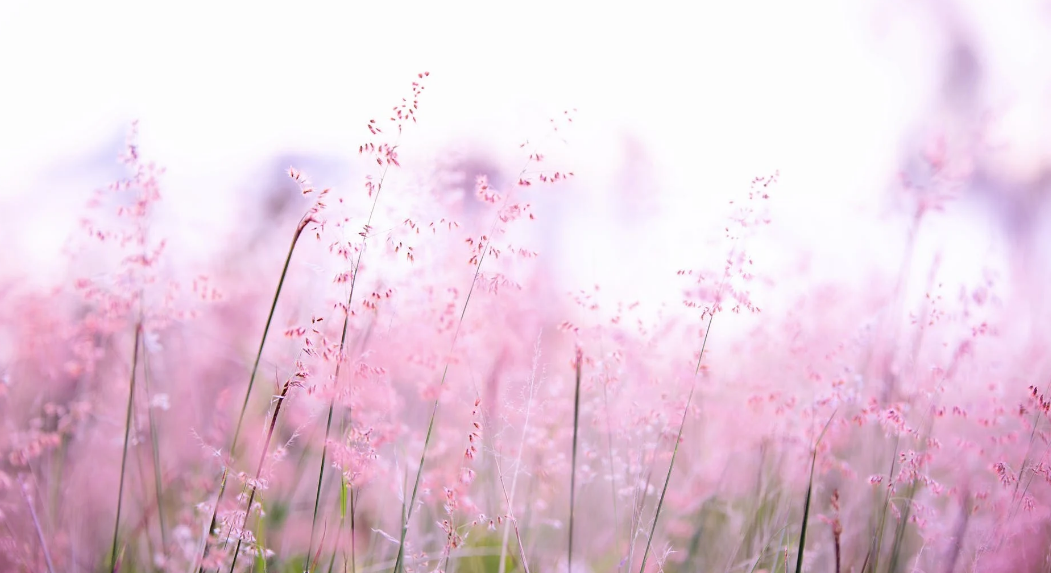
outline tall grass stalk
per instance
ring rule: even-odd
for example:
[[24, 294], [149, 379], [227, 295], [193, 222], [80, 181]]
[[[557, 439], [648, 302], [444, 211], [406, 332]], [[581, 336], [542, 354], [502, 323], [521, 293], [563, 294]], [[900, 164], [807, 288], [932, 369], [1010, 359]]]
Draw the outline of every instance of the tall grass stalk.
[[[327, 459], [327, 449], [334, 410], [334, 399], [333, 397], [328, 409], [325, 435], [322, 452], [314, 505], [307, 555], [309, 556], [314, 546], [314, 539], [323, 483], [324, 471]], [[336, 373], [336, 380], [338, 380], [339, 363], [342, 359], [342, 348], [341, 348], [339, 361], [337, 362]], [[304, 573], [308, 573], [310, 569], [310, 563], [308, 560]]]
[[[251, 513], [261, 473], [274, 432], [281, 408], [288, 396], [289, 389], [293, 384], [293, 378], [289, 378], [284, 384], [281, 394], [277, 398], [271, 421], [256, 469], [254, 482], [251, 484], [249, 497], [246, 509], [245, 516], [241, 529], [243, 530], [247, 528], [247, 523]], [[244, 535], [237, 535], [238, 538], [233, 555], [229, 571], [232, 573], [234, 571], [242, 541]]]
[[582, 364], [583, 358], [582, 353], [578, 350], [575, 363], [575, 385], [573, 431], [571, 470], [570, 509], [569, 515], [568, 538], [568, 569], [572, 572], [573, 540], [575, 510], [576, 475], [578, 443], [581, 379]]
[[683, 413], [665, 480], [658, 502], [640, 567], [640, 573], [645, 573], [645, 567], [652, 544], [653, 539], [674, 466], [675, 461], [687, 415], [689, 411], [695, 391], [697, 378], [703, 358], [703, 354], [710, 331], [714, 315], [711, 315], [706, 329], [694, 374], [690, 392]]
[[[334, 384], [338, 385], [341, 366], [346, 358], [345, 353], [347, 335], [349, 327], [350, 311], [361, 262], [366, 250], [368, 237], [365, 236], [357, 256], [351, 277], [345, 315], [341, 331], [339, 350], [334, 376]], [[308, 550], [308, 556], [313, 547], [326, 461], [328, 443], [330, 434], [335, 403], [335, 393], [330, 401], [327, 418], [325, 435], [319, 471]], [[374, 215], [387, 173], [390, 167], [388, 162], [384, 168], [377, 186], [371, 209], [364, 228], [369, 229]], [[353, 420], [353, 407], [351, 403], [347, 416], [352, 426]]]
[[[150, 494], [147, 487], [147, 474], [144, 465], [142, 452], [140, 448], [135, 448], [135, 459], [138, 470], [139, 480], [138, 480], [141, 491], [142, 506], [147, 508], [150, 498]], [[153, 544], [153, 541], [149, 533], [148, 521], [151, 512], [148, 510], [144, 510], [141, 518], [141, 524], [136, 528], [137, 532], [141, 532], [146, 548], [146, 554], [151, 557], [156, 554]], [[137, 428], [139, 425], [138, 418], [133, 413], [133, 422]]]
[[19, 476], [19, 489], [30, 513], [33, 525], [45, 559], [48, 573], [55, 573], [55, 570], [50, 552], [31, 498], [29, 497], [27, 484]]
[[[919, 481], [914, 475], [909, 487], [908, 493], [903, 501], [903, 506], [900, 519], [896, 529], [890, 564], [888, 571], [893, 572], [898, 571], [898, 565], [901, 555], [904, 538], [905, 530], [908, 523], [914, 499], [917, 493], [919, 486]], [[921, 453], [925, 453], [932, 434], [935, 416], [934, 411], [934, 406], [928, 412], [927, 426], [923, 438]]]
[[[1015, 480], [1015, 486], [1011, 498], [1013, 507], [1006, 520], [1007, 523], [1011, 522], [1019, 510], [1033, 480], [1040, 472], [1032, 472], [1025, 488], [1020, 493], [1019, 490], [1026, 470], [1031, 467], [1033, 447], [1035, 443], [1035, 438], [1042, 418], [1045, 414], [1039, 408], [1034, 411], [1033, 425], [1030, 436], [1018, 474]], [[1045, 386], [1044, 395], [1047, 395], [1051, 390], [1051, 381]], [[1049, 443], [1040, 459], [1046, 456], [1049, 447], [1051, 448]]]
[[[339, 502], [339, 511], [340, 519], [337, 531], [337, 541], [342, 533], [346, 520], [348, 500], [348, 488], [345, 476], [341, 474], [340, 477]], [[332, 573], [334, 569], [335, 560], [337, 552], [335, 546], [330, 557], [327, 572]]]
[[533, 362], [527, 391], [528, 395], [525, 416], [511, 482], [511, 491], [509, 496], [504, 486], [502, 473], [499, 468], [499, 457], [495, 457], [500, 482], [508, 509], [511, 523], [505, 524], [501, 545], [500, 561], [498, 573], [506, 573], [506, 559], [510, 528], [513, 523], [521, 551], [524, 569], [528, 573], [528, 564], [526, 560], [525, 551], [518, 528], [517, 520], [514, 514], [514, 503], [521, 463], [521, 459], [529, 429], [532, 406], [536, 393], [536, 376], [540, 355], [541, 332], [537, 340], [535, 347]]
[[168, 546], [167, 531], [163, 505], [162, 475], [160, 457], [159, 437], [156, 420], [151, 402], [153, 397], [150, 381], [149, 354], [145, 344], [143, 350], [143, 378], [147, 401], [147, 410], [151, 441], [152, 457], [154, 468], [155, 493], [157, 502], [158, 522], [159, 522], [163, 553], [167, 556]]
[[110, 564], [112, 571], [116, 572], [120, 566], [117, 560], [117, 553], [123, 497], [123, 491], [127, 467], [127, 458], [134, 399], [134, 395], [138, 362], [138, 353], [141, 335], [142, 324], [140, 320], [135, 326], [133, 353], [129, 386], [124, 437], [116, 514], [110, 558]]
[[[230, 463], [234, 459], [241, 429], [268, 334], [296, 245], [306, 227], [313, 219], [313, 209], [299, 221], [284, 263], [277, 287], [273, 298], [252, 370], [230, 449]], [[202, 552], [201, 562], [207, 557], [209, 548], [208, 538], [215, 533], [218, 513], [229, 475], [230, 464], [225, 464], [208, 530], [205, 536], [204, 548]], [[203, 573], [203, 567], [198, 567], [198, 573]]]
[[[871, 561], [871, 569], [868, 571], [876, 572], [882, 551], [883, 538], [887, 516], [889, 509], [891, 494], [891, 488], [893, 485], [894, 473], [896, 466], [900, 436], [895, 436], [895, 443], [890, 470], [888, 474], [888, 486], [882, 509], [881, 515], [877, 529], [874, 533], [873, 542], [869, 552], [870, 560], [868, 556], [865, 561]], [[862, 567], [862, 573], [866, 570]]]
[[[653, 471], [652, 465], [647, 473], [644, 482], [642, 478], [644, 452], [640, 450], [638, 461], [639, 471], [636, 477], [636, 484], [633, 490], [633, 504], [630, 525], [631, 534], [629, 538], [627, 569], [629, 572], [633, 566], [636, 541], [641, 529], [642, 516], [644, 511], [646, 500], [652, 479]], [[640, 482], [642, 487], [639, 487]]]
[[815, 442], [812, 453], [811, 466], [809, 474], [807, 490], [804, 503], [804, 507], [797, 554], [796, 567], [795, 569], [796, 573], [802, 573], [802, 569], [806, 539], [807, 528], [812, 496], [813, 480], [819, 446], [835, 415], [835, 411], [825, 425]]
[[[608, 388], [610, 381], [609, 368], [606, 362], [606, 354], [604, 346], [602, 333], [600, 330], [599, 343], [602, 360], [604, 379], [602, 384], [606, 426], [611, 491], [611, 505], [613, 516], [613, 525], [619, 523], [619, 516], [617, 500], [617, 493], [613, 439], [613, 433]], [[592, 256], [593, 274], [597, 275], [594, 266], [595, 260], [593, 251]], [[629, 530], [629, 544], [631, 535]]]
[[528, 561], [517, 518], [514, 514], [513, 510], [514, 488], [516, 484], [518, 472], [517, 467], [512, 480], [512, 491], [509, 496], [503, 478], [503, 474], [497, 458], [496, 465], [500, 484], [506, 505], [509, 509], [509, 523], [505, 527], [501, 547], [498, 573], [504, 573], [506, 570], [508, 535], [511, 527], [513, 527], [519, 547], [522, 563], [522, 567], [525, 573], [529, 573]]
[[[759, 555], [749, 569], [748, 573], [754, 573], [759, 565], [765, 557], [767, 552], [770, 548], [773, 541], [779, 532], [781, 535], [782, 545], [784, 542], [784, 537], [788, 528], [787, 524], [782, 526], [779, 530], [774, 532], [764, 544], [760, 551]], [[776, 565], [776, 556], [773, 564]]]
[[[403, 564], [405, 539], [410, 522], [425, 465], [426, 457], [438, 411], [441, 396], [447, 376], [451, 360], [469, 303], [480, 274], [482, 265], [485, 259], [500, 220], [500, 214], [506, 207], [513, 193], [507, 193], [501, 206], [494, 215], [491, 229], [483, 246], [479, 253], [477, 265], [450, 345], [450, 349], [439, 385], [438, 394], [434, 400], [419, 464], [412, 492], [405, 515], [405, 519], [400, 536], [397, 556], [395, 560], [394, 573], [399, 573]], [[520, 172], [518, 180], [521, 181], [526, 172], [529, 162]]]
[[452, 340], [448, 358], [440, 381], [438, 395], [434, 400], [419, 464], [412, 491], [405, 513], [405, 518], [400, 535], [398, 552], [395, 562], [394, 573], [398, 573], [401, 569], [404, 555], [404, 548], [405, 540], [417, 497], [428, 450], [431, 440], [440, 402], [441, 391], [446, 381], [452, 354], [455, 349], [455, 345], [472, 294], [479, 275], [485, 253], [488, 249], [488, 241], [478, 261], [475, 273], [469, 290]]

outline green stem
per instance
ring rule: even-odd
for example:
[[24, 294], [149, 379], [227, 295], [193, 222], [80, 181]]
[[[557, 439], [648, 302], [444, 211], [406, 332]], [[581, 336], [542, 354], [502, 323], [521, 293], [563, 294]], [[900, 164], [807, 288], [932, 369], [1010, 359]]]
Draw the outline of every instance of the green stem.
[[714, 316], [712, 315], [706, 329], [694, 374], [693, 383], [685, 406], [665, 481], [660, 495], [650, 533], [648, 537], [641, 564], [640, 573], [644, 573], [646, 563], [651, 547], [656, 528], [670, 480], [687, 415], [689, 411], [696, 385], [696, 380], [700, 367], [704, 351]]
[[132, 418], [135, 385], [141, 329], [141, 322], [136, 324], [134, 338], [133, 356], [126, 413], [126, 420], [122, 455], [121, 470], [118, 491], [118, 499], [111, 552], [110, 562], [112, 571], [116, 572], [118, 568], [117, 555], [120, 519], [122, 509], [123, 493], [126, 471], [128, 448]]
[[[271, 305], [252, 370], [230, 450], [231, 464], [235, 455], [241, 429], [256, 375], [258, 370], [267, 336], [285, 280], [296, 245], [302, 233], [309, 222], [313, 221], [312, 212], [308, 212], [300, 221], [294, 234]], [[202, 563], [207, 556], [209, 548], [208, 539], [216, 529], [218, 512], [225, 489], [229, 472], [229, 463], [224, 468], [219, 489], [214, 506], [201, 558]], [[203, 567], [198, 567], [198, 573], [203, 573]]]
[[582, 359], [582, 354], [578, 351], [575, 369], [575, 383], [574, 416], [573, 433], [571, 471], [570, 512], [569, 517], [568, 538], [568, 569], [572, 572], [573, 545], [575, 494], [576, 468], [578, 441], [580, 398]]

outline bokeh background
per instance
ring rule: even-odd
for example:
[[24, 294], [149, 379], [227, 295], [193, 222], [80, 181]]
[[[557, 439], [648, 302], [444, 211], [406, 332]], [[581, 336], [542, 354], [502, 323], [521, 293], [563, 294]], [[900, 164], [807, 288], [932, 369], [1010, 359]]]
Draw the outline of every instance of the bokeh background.
[[[537, 556], [561, 541], [570, 466], [572, 359], [579, 348], [586, 365], [581, 510], [615, 525], [581, 540], [594, 571], [621, 559], [618, 535], [631, 530], [633, 548], [644, 512], [615, 508], [645, 496], [668, 461], [685, 395], [694, 396], [665, 526], [651, 530], [681, 549], [720, 514], [733, 522], [686, 559], [739, 557], [727, 544], [745, 530], [743, 556], [769, 559], [759, 542], [778, 536], [768, 517], [796, 524], [810, 446], [823, 422], [838, 415], [817, 463], [822, 518], [839, 520], [833, 501], [842, 487], [851, 563], [873, 556], [866, 528], [887, 461], [902, 459], [886, 495], [906, 493], [918, 534], [895, 541], [917, 564], [984, 555], [995, 532], [1016, 535], [998, 554], [1005, 571], [1045, 559], [1050, 464], [1034, 445], [1047, 410], [1045, 373], [1051, 147], [1050, 7], [1040, 2], [811, 2], [593, 4], [589, 3], [298, 3], [291, 5], [186, 2], [162, 8], [135, 2], [49, 3], [10, 1], [0, 5], [0, 213], [0, 373], [4, 461], [0, 489], [12, 526], [1, 563], [40, 564], [32, 500], [15, 497], [14, 481], [33, 478], [57, 555], [88, 570], [112, 556], [106, 533], [86, 524], [111, 521], [125, 419], [127, 350], [156, 361], [163, 391], [133, 400], [135, 452], [162, 452], [157, 470], [137, 468], [138, 514], [147, 525], [151, 471], [176, 539], [160, 549], [132, 547], [137, 562], [197, 563], [220, 464], [212, 449], [227, 445], [290, 231], [312, 203], [289, 177], [290, 166], [347, 200], [326, 211], [333, 240], [346, 242], [365, 217], [364, 178], [377, 170], [357, 148], [371, 139], [366, 126], [408, 95], [420, 72], [428, 71], [415, 125], [398, 144], [405, 171], [395, 170], [378, 219], [391, 267], [364, 272], [369, 304], [350, 321], [356, 341], [354, 396], [331, 371], [343, 284], [330, 278], [347, 267], [319, 242], [298, 250], [267, 347], [246, 425], [274, 480], [264, 498], [293, 516], [266, 539], [290, 568], [313, 548], [310, 479], [288, 454], [315, 465], [325, 407], [357, 415], [339, 464], [366, 491], [360, 514], [376, 559], [389, 557], [399, 483], [420, 451], [430, 405], [443, 403], [423, 498], [431, 515], [503, 511], [494, 478], [514, 447], [530, 452], [529, 543]], [[436, 381], [471, 271], [462, 242], [488, 229], [493, 207], [471, 198], [473, 175], [484, 173], [497, 191], [513, 187], [528, 150], [525, 139], [542, 146], [548, 167], [575, 173], [567, 183], [526, 192], [538, 221], [515, 226], [507, 240], [540, 253], [534, 268], [506, 258], [483, 268], [526, 283], [519, 295], [497, 294], [498, 274], [487, 275], [449, 354], [454, 374]], [[93, 192], [128, 174], [117, 160], [134, 123], [140, 157], [163, 166], [162, 201], [150, 206], [149, 238], [167, 238], [164, 266], [113, 274], [119, 252], [85, 249], [80, 223]], [[463, 220], [464, 229], [418, 245], [421, 262], [408, 264], [393, 242], [414, 240], [400, 220], [448, 209]], [[720, 322], [700, 375], [693, 373], [704, 308], [716, 296], [764, 309]], [[225, 297], [189, 322], [151, 275], [169, 271], [204, 299], [216, 283]], [[279, 373], [309, 381], [288, 402], [273, 449], [262, 440]], [[484, 433], [478, 484], [463, 479], [462, 444], [469, 426]], [[144, 283], [150, 303], [142, 352], [131, 341], [132, 308]], [[452, 547], [430, 520], [411, 536], [420, 547]], [[521, 420], [536, 380], [544, 381], [535, 428]], [[730, 269], [718, 288], [676, 272]], [[758, 180], [764, 209], [733, 222]], [[227, 498], [216, 514], [233, 531], [242, 502]], [[812, 544], [814, 564], [832, 563], [831, 538]], [[306, 327], [324, 314], [322, 353]], [[918, 430], [936, 417], [941, 450]], [[1033, 560], [1011, 561], [1025, 543], [1040, 548]], [[161, 419], [160, 431], [145, 430], [144, 411]], [[550, 119], [574, 118], [552, 138]], [[252, 472], [243, 453], [229, 468]], [[782, 485], [793, 494], [765, 506]], [[461, 203], [429, 192], [463, 194]]]
[[[978, 169], [954, 208], [923, 240], [955, 245], [961, 256], [943, 263], [964, 273], [987, 254], [1003, 259], [1012, 245], [1038, 249], [1048, 180], [1049, 48], [1051, 9], [1041, 2], [738, 2], [727, 4], [656, 2], [599, 9], [591, 3], [534, 2], [514, 7], [475, 3], [298, 3], [292, 6], [200, 2], [161, 7], [132, 2], [44, 3], [15, 1], [0, 6], [0, 71], [7, 87], [0, 111], [0, 223], [17, 249], [4, 249], [4, 273], [53, 268], [84, 196], [121, 173], [115, 159], [131, 120], [140, 120], [141, 150], [167, 168], [165, 204], [157, 216], [180, 235], [171, 248], [192, 257], [213, 247], [216, 227], [242, 216], [264, 226], [266, 206], [289, 191], [282, 172], [293, 163], [326, 187], [358, 185], [362, 174], [355, 155], [368, 119], [402, 97], [405, 85], [421, 69], [433, 74], [422, 112], [423, 125], [403, 154], [462, 148], [509, 172], [519, 164], [518, 142], [543, 131], [547, 119], [570, 107], [580, 110], [567, 155], [578, 179], [553, 200], [549, 216], [567, 272], [598, 273], [572, 280], [614, 282], [625, 269], [661, 288], [658, 270], [676, 269], [700, 231], [719, 224], [726, 201], [755, 178], [780, 170], [779, 232], [812, 256], [816, 270], [850, 275], [861, 265], [898, 265], [903, 233], [884, 232], [911, 215], [895, 201], [898, 171], [908, 170], [920, 148], [937, 135], [985, 146], [972, 157]], [[631, 233], [611, 233], [629, 223]]]

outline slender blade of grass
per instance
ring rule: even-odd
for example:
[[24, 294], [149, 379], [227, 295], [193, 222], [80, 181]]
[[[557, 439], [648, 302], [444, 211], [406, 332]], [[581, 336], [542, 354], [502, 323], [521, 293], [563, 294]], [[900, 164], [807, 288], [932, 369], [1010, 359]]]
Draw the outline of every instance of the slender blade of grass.
[[[914, 477], [910, 485], [908, 494], [903, 501], [903, 505], [902, 514], [896, 529], [890, 564], [888, 570], [893, 573], [898, 570], [898, 566], [901, 554], [905, 531], [919, 484], [918, 480]], [[928, 415], [925, 434], [923, 439], [924, 449], [925, 450], [933, 431], [933, 426], [935, 418], [934, 413], [932, 408]]]
[[19, 488], [25, 502], [29, 510], [33, 525], [45, 559], [48, 573], [55, 573], [55, 570], [49, 549], [36, 512], [28, 492], [28, 487], [23, 481], [21, 476], [18, 477]]
[[[500, 214], [509, 203], [513, 193], [507, 193], [500, 208], [494, 214], [491, 229], [479, 254], [475, 272], [469, 289], [450, 346], [450, 350], [439, 386], [438, 396], [434, 400], [432, 411], [411, 498], [408, 505], [401, 533], [398, 552], [395, 562], [394, 573], [399, 573], [403, 564], [405, 539], [410, 522], [423, 470], [436, 416], [437, 416], [441, 392], [444, 387], [452, 354], [455, 348], [465, 315], [476, 284], [480, 275], [482, 265], [490, 248], [491, 243], [501, 219]], [[519, 175], [520, 182], [536, 152], [526, 162]]]
[[[870, 551], [872, 565], [870, 571], [876, 572], [882, 552], [883, 537], [889, 508], [891, 495], [890, 486], [889, 482], [883, 506], [882, 514], [880, 520], [877, 531], [875, 532], [873, 545]], [[900, 436], [896, 436], [894, 449], [891, 466], [888, 475], [888, 481], [892, 482], [897, 461]]]
[[295, 247], [307, 224], [313, 221], [312, 213], [309, 213], [302, 218], [295, 231], [288, 253], [286, 257], [275, 293], [260, 342], [239, 417], [231, 447], [231, 457], [235, 456], [240, 433], [257, 372], [262, 356], [269, 329], [276, 311], [276, 307], [286, 279]]
[[149, 354], [144, 344], [143, 353], [143, 359], [144, 383], [148, 405], [147, 410], [151, 441], [152, 457], [154, 468], [155, 493], [157, 502], [157, 508], [163, 551], [167, 555], [168, 539], [162, 497], [162, 479], [159, 442], [156, 420], [153, 410], [149, 403], [152, 398], [152, 392], [150, 383]]
[[812, 494], [813, 481], [813, 477], [815, 469], [818, 447], [822, 439], [835, 416], [835, 411], [819, 435], [815, 443], [812, 455], [812, 460], [807, 491], [805, 498], [803, 515], [801, 527], [800, 538], [797, 552], [796, 573], [801, 573], [803, 564], [807, 527]]
[[511, 518], [505, 525], [501, 545], [500, 559], [498, 573], [505, 573], [506, 569], [507, 548], [509, 539], [510, 527], [514, 527], [521, 554], [523, 566], [526, 572], [529, 573], [528, 561], [525, 554], [525, 549], [521, 539], [517, 517], [514, 513], [514, 503], [522, 455], [525, 448], [525, 442], [530, 426], [533, 401], [537, 392], [536, 377], [541, 350], [542, 330], [537, 339], [527, 391], [526, 411], [514, 467], [514, 472], [511, 482], [511, 490], [509, 496], [504, 485], [503, 473], [500, 469], [499, 455], [494, 457], [498, 475], [498, 480], [508, 508], [508, 513]]
[[[292, 383], [291, 379], [285, 382], [282, 392], [276, 403], [270, 425], [260, 456], [255, 474], [255, 481], [252, 485], [246, 508], [245, 516], [242, 525], [242, 530], [247, 528], [247, 523], [250, 516], [257, 491], [257, 485], [268, 450], [270, 444], [273, 436], [280, 411], [283, 404], [288, 397], [288, 393]], [[235, 569], [243, 537], [242, 535], [238, 535], [238, 539], [233, 554], [229, 571], [232, 573]], [[259, 540], [261, 544], [263, 540]]]
[[[366, 235], [357, 256], [351, 278], [339, 349], [338, 357], [335, 369], [334, 380], [338, 385], [341, 366], [345, 358], [344, 354], [349, 324], [350, 312], [361, 262], [366, 250], [368, 236]], [[330, 401], [329, 409], [320, 467], [312, 521], [307, 555], [312, 550], [316, 527], [326, 460], [327, 449], [335, 403], [335, 396]], [[388, 163], [384, 168], [380, 178], [370, 212], [365, 225], [365, 230], [370, 227], [390, 164]], [[353, 412], [352, 407], [348, 417], [352, 418]], [[305, 573], [309, 572], [309, 564]]]
[[694, 376], [694, 380], [683, 413], [665, 480], [657, 505], [650, 533], [648, 537], [639, 572], [644, 573], [646, 564], [663, 504], [670, 481], [679, 445], [696, 386], [696, 377], [699, 372], [706, 344], [714, 317], [713, 315], [709, 320], [702, 343]]
[[570, 506], [568, 532], [568, 569], [572, 572], [573, 544], [573, 540], [575, 509], [575, 493], [579, 424], [580, 398], [582, 363], [583, 358], [582, 353], [578, 350], [576, 358], [575, 371], [575, 385], [572, 453], [570, 502]]
[[114, 572], [118, 571], [119, 565], [117, 559], [120, 519], [121, 515], [128, 449], [133, 408], [136, 377], [141, 330], [141, 322], [136, 324], [134, 338], [133, 356], [126, 413], [126, 419], [118, 494], [118, 498], [110, 561], [111, 567]]
[[[325, 465], [327, 460], [327, 449], [329, 436], [332, 422], [334, 407], [334, 397], [328, 408], [325, 438], [323, 446], [314, 506], [312, 519], [311, 532], [308, 547], [307, 555], [309, 555], [313, 548], [315, 531], [320, 503], [324, 474]], [[309, 573], [310, 567], [310, 562], [308, 561], [304, 573]]]
[[[395, 562], [394, 573], [399, 573], [403, 563], [404, 551], [404, 544], [415, 503], [430, 441], [439, 406], [440, 396], [447, 377], [451, 356], [454, 350], [467, 308], [479, 276], [482, 265], [485, 259], [485, 255], [488, 251], [491, 240], [487, 240], [479, 256], [473, 279], [465, 300], [450, 347], [450, 358], [446, 360], [446, 364], [439, 385], [439, 392], [434, 401], [419, 465], [400, 538], [398, 552]], [[495, 218], [489, 237], [493, 237], [499, 218]], [[504, 204], [512, 195], [508, 194]]]
[[[276, 311], [276, 307], [283, 287], [296, 245], [305, 228], [313, 219], [313, 212], [308, 212], [300, 221], [296, 229], [289, 249], [287, 254], [273, 299], [250, 376], [248, 385], [230, 449], [230, 459], [234, 459], [241, 429], [262, 356], [269, 329]], [[229, 472], [228, 464], [224, 469], [212, 514], [201, 558], [202, 563], [208, 554], [209, 546], [208, 538], [214, 533], [217, 523], [217, 516], [226, 485]], [[203, 567], [198, 567], [198, 573], [203, 573]]]

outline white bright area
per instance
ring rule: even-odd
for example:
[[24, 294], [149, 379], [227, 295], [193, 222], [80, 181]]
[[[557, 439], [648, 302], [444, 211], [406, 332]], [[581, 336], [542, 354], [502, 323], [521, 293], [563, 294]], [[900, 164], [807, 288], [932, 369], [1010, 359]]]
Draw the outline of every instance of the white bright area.
[[[166, 220], [197, 248], [207, 248], [212, 227], [231, 224], [232, 208], [281, 154], [346, 159], [346, 171], [336, 183], [314, 178], [319, 186], [360, 183], [353, 157], [366, 136], [365, 123], [398, 103], [418, 71], [430, 71], [415, 142], [432, 149], [468, 140], [510, 158], [524, 138], [544, 132], [547, 118], [573, 107], [579, 110], [566, 155], [578, 177], [571, 187], [544, 192], [577, 194], [559, 220], [555, 253], [576, 283], [598, 282], [631, 299], [665, 289], [674, 269], [719, 259], [703, 253], [697, 238], [722, 225], [726, 202], [757, 176], [782, 173], [776, 192], [777, 248], [762, 253], [765, 264], [787, 269], [796, 252], [813, 251], [816, 272], [848, 276], [872, 265], [894, 268], [904, 246], [903, 219], [887, 218], [894, 179], [917, 129], [939, 112], [954, 30], [971, 39], [982, 65], [981, 102], [1004, 116], [998, 135], [1013, 146], [1000, 161], [1011, 174], [1038, 171], [1048, 156], [1048, 10], [1035, 2], [842, 2], [837, 0], [704, 2], [349, 2], [243, 3], [190, 1], [161, 5], [139, 1], [47, 2], [8, 0], [0, 4], [0, 223], [9, 246], [0, 251], [7, 276], [62, 266], [58, 253], [90, 192], [122, 174], [115, 161], [129, 122], [140, 120], [140, 152], [168, 168], [163, 183]], [[980, 217], [943, 222], [941, 238], [972, 254], [991, 252], [999, 226]], [[624, 193], [641, 195], [656, 211], [636, 214], [615, 206]], [[635, 172], [629, 185], [624, 167], [635, 154]], [[974, 272], [965, 254], [959, 271]]]

